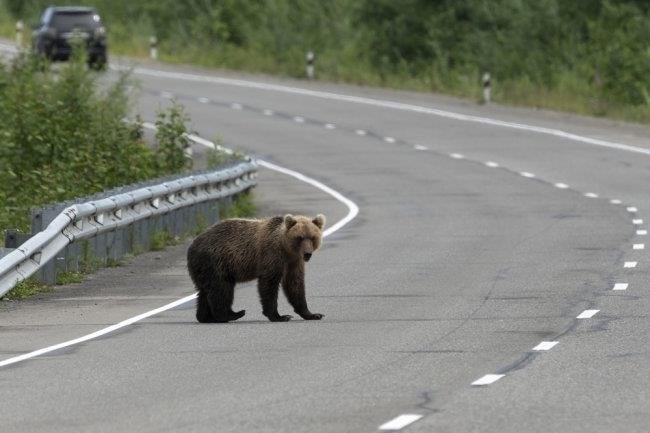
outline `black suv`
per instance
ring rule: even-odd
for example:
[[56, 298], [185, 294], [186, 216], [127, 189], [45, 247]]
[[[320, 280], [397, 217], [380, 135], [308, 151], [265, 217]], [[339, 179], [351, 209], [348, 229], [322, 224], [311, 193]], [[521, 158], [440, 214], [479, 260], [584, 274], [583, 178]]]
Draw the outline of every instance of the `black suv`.
[[98, 13], [94, 8], [84, 7], [50, 7], [45, 10], [36, 26], [32, 35], [32, 47], [35, 52], [53, 61], [60, 60], [68, 60], [72, 52], [71, 42], [73, 38], [78, 37], [82, 39], [87, 48], [89, 65], [99, 68], [103, 68], [107, 60], [106, 30]]

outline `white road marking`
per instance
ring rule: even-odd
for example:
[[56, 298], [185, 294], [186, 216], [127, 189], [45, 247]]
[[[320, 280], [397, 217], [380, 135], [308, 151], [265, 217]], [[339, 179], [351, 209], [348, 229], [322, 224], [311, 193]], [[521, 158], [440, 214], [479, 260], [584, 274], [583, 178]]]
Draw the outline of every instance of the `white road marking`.
[[414, 149], [417, 150], [423, 151], [428, 150], [428, 147], [422, 145], [416, 144], [415, 146], [414, 144]]
[[364, 136], [367, 134], [367, 131], [361, 129], [357, 129], [355, 132], [357, 135]]
[[585, 310], [576, 317], [578, 319], [587, 319], [592, 317], [600, 311], [601, 310], [596, 310], [588, 309], [590, 310]]
[[237, 103], [231, 103], [230, 106], [232, 109], [237, 110], [242, 110], [243, 108], [243, 106], [241, 104]]
[[636, 233], [638, 235], [643, 235], [641, 236], [647, 235], [647, 230], [643, 229], [639, 229], [641, 230], [637, 230]]
[[[0, 361], [0, 367], [2, 367], [20, 362], [64, 348], [79, 344], [97, 338], [115, 331], [152, 316], [174, 308], [197, 298], [197, 294], [195, 293], [175, 301], [117, 323], [81, 337], [50, 346]], [[358, 206], [352, 201], [341, 194], [337, 191], [314, 179], [300, 173], [263, 160], [256, 160], [260, 166], [288, 175], [313, 186], [327, 193], [348, 207], [348, 214], [323, 232], [323, 238], [328, 236], [340, 229], [356, 217], [359, 211]], [[232, 153], [232, 150], [218, 146], [210, 141], [188, 133], [189, 138], [200, 144], [210, 148], [221, 148]], [[155, 129], [155, 125], [149, 122], [143, 122], [143, 127], [150, 129]]]
[[160, 97], [167, 99], [171, 99], [175, 96], [172, 93], [164, 91], [161, 91], [160, 93]]
[[396, 141], [396, 139], [392, 137], [387, 136], [389, 137], [384, 137], [384, 141], [388, 143], [395, 143]]
[[360, 104], [378, 107], [425, 114], [462, 121], [531, 132], [552, 136], [572, 141], [603, 147], [648, 155], [650, 155], [650, 149], [628, 145], [580, 135], [557, 129], [512, 122], [437, 109], [429, 107], [378, 99], [307, 89], [276, 84], [272, 84], [245, 80], [178, 72], [164, 71], [141, 67], [132, 68], [125, 66], [111, 64], [110, 68], [116, 70], [132, 70], [135, 74], [206, 83], [293, 94], [331, 100]]
[[564, 183], [555, 183], [554, 186], [560, 189], [566, 189], [570, 186]]
[[453, 153], [449, 154], [449, 156], [454, 159], [464, 159], [464, 155], [463, 155], [459, 153]]
[[627, 283], [615, 283], [612, 289], [612, 290], [616, 291], [620, 291], [625, 290], [628, 288], [629, 284]]
[[624, 268], [635, 268], [637, 266], [638, 262], [634, 261], [626, 261], [624, 264]]
[[617, 205], [622, 203], [621, 200], [617, 199], [613, 199], [609, 201], [611, 202], [609, 203]]
[[527, 172], [524, 171], [519, 173], [522, 177], [529, 178], [535, 178], [535, 175], [533, 173]]
[[635, 225], [639, 225], [643, 224], [643, 219], [633, 219], [632, 222]]
[[554, 347], [554, 346], [558, 344], [558, 341], [542, 341], [536, 346], [531, 350], [536, 351], [547, 351]]
[[422, 415], [416, 414], [403, 414], [379, 426], [379, 430], [400, 430], [406, 426], [422, 418]]
[[495, 382], [505, 376], [504, 374], [487, 374], [478, 379], [471, 383], [472, 386], [483, 386], [491, 384]]
[[206, 104], [210, 102], [210, 99], [206, 97], [199, 97], [198, 100], [200, 102]]
[[324, 125], [326, 129], [330, 129], [331, 130], [336, 128], [337, 127], [333, 124], [331, 123], [327, 123]]
[[297, 123], [303, 123], [305, 122], [305, 118], [301, 116], [296, 116], [292, 119]]
[[498, 168], [499, 166], [499, 164], [495, 162], [491, 161], [484, 162], [487, 167], [494, 168]]
[[590, 198], [598, 198], [598, 194], [590, 192], [588, 192], [584, 194], [585, 197]]
[[635, 207], [634, 207], [630, 206], [632, 207], [627, 207], [626, 210], [631, 213], [637, 212], [639, 210]]
[[263, 109], [263, 114], [267, 116], [271, 116], [274, 115], [274, 111], [269, 109], [265, 109], [264, 111]]
[[636, 250], [641, 250], [645, 249], [645, 245], [642, 243], [638, 243], [640, 244], [633, 244], [633, 249]]

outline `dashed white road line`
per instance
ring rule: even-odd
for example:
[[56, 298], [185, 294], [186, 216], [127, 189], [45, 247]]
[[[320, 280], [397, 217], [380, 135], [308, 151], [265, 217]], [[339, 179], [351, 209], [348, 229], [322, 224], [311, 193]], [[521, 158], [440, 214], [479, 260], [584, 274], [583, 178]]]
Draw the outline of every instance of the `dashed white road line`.
[[303, 123], [305, 122], [305, 118], [301, 116], [294, 116], [293, 119], [296, 123]]
[[564, 183], [556, 183], [553, 185], [557, 188], [561, 189], [565, 189], [569, 188], [569, 185]]
[[239, 103], [234, 102], [236, 103], [230, 103], [230, 107], [235, 110], [242, 110], [243, 108], [243, 106]]
[[264, 111], [263, 109], [263, 114], [267, 116], [271, 116], [274, 115], [274, 111], [269, 109], [265, 109]]
[[522, 177], [529, 178], [535, 178], [535, 174], [528, 172], [524, 171], [519, 173]]
[[357, 135], [364, 136], [367, 134], [367, 131], [361, 129], [357, 129], [356, 131], [355, 129], [355, 132]]
[[402, 414], [391, 420], [379, 426], [379, 430], [386, 431], [386, 430], [391, 431], [401, 430], [403, 428], [422, 418], [422, 415], [416, 414]]
[[536, 351], [547, 351], [549, 350], [559, 343], [558, 341], [542, 341], [536, 346], [531, 350]]
[[576, 317], [578, 319], [587, 319], [592, 317], [600, 311], [601, 310], [593, 309], [587, 309], [589, 310], [585, 310]]
[[387, 136], [388, 137], [384, 137], [384, 141], [388, 143], [395, 143], [396, 141], [397, 140], [393, 137]]
[[487, 374], [471, 383], [472, 386], [483, 386], [491, 384], [495, 382], [505, 376], [504, 374]]
[[610, 200], [610, 203], [613, 204], [618, 205], [622, 203], [622, 201], [618, 199], [614, 199]]
[[612, 290], [616, 291], [620, 291], [627, 290], [627, 289], [629, 285], [628, 283], [615, 283], [612, 289]]
[[634, 261], [626, 261], [624, 264], [624, 268], [635, 268], [637, 266], [638, 262]]
[[206, 97], [199, 97], [197, 100], [201, 103], [202, 103], [206, 104], [210, 102], [210, 99]]
[[636, 234], [639, 235], [643, 236], [647, 235], [647, 230], [643, 229], [640, 229], [636, 231]]
[[332, 130], [336, 128], [336, 125], [335, 125], [331, 123], [327, 123], [323, 126], [327, 129], [328, 129]]
[[641, 250], [645, 249], [645, 245], [643, 243], [639, 243], [637, 244], [633, 244], [633, 249], [636, 250]]
[[415, 146], [414, 144], [414, 149], [416, 150], [425, 151], [429, 149], [427, 148], [429, 147], [417, 144]]
[[464, 159], [464, 155], [459, 153], [452, 153], [448, 155], [454, 159]]
[[167, 99], [171, 99], [175, 96], [171, 93], [166, 91], [161, 91], [160, 93], [160, 97]]
[[644, 223], [643, 219], [633, 219], [632, 222], [635, 225], [640, 225]]
[[487, 167], [494, 168], [498, 168], [499, 166], [499, 164], [495, 162], [491, 161], [484, 162]]
[[598, 198], [598, 194], [592, 192], [588, 192], [584, 194], [585, 197], [590, 198]]
[[[194, 293], [160, 307], [135, 316], [81, 337], [50, 346], [0, 361], [0, 367], [7, 366], [58, 350], [92, 340], [120, 329], [147, 318], [171, 309], [193, 300], [198, 296]], [[313, 186], [325, 192], [344, 204], [348, 209], [347, 215], [323, 232], [323, 237], [327, 237], [341, 228], [355, 218], [359, 211], [358, 206], [352, 201], [335, 190], [320, 182], [301, 173], [261, 160], [257, 160], [258, 164], [272, 170], [288, 175]], [[188, 134], [189, 138], [204, 146], [212, 148], [218, 147], [213, 142]], [[150, 129], [155, 129], [155, 125], [149, 122], [144, 122], [143, 127]], [[232, 150], [224, 148], [229, 150], [232, 154]]]
[[637, 212], [639, 210], [635, 207], [631, 206], [629, 207], [627, 207], [626, 210], [631, 213]]

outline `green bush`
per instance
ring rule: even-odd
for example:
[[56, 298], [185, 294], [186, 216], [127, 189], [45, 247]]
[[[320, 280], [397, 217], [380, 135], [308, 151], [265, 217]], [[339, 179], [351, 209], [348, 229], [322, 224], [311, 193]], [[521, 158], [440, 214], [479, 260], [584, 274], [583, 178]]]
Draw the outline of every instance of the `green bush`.
[[8, 65], [0, 64], [0, 138], [0, 229], [16, 228], [29, 232], [29, 209], [48, 203], [66, 200], [141, 180], [182, 171], [189, 165], [183, 153], [185, 144], [183, 135], [186, 118], [181, 107], [175, 104], [169, 110], [159, 113], [157, 123], [161, 129], [158, 148], [149, 147], [141, 140], [141, 124], [127, 124], [122, 120], [129, 115], [128, 93], [129, 79], [127, 74], [121, 74], [117, 81], [107, 87], [98, 85], [98, 75], [88, 69], [82, 56], [78, 56], [55, 73], [51, 71], [49, 65], [33, 55], [21, 54]]

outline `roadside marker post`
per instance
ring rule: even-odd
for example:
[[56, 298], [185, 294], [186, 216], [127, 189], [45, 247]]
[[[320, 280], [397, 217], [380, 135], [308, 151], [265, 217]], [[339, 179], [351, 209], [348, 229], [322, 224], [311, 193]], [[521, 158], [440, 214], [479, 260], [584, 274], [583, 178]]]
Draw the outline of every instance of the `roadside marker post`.
[[157, 46], [158, 42], [156, 36], [151, 36], [149, 40], [150, 46], [150, 58], [154, 60], [157, 60], [158, 56], [158, 50]]
[[314, 66], [315, 56], [313, 52], [309, 50], [306, 54], [306, 71], [307, 77], [310, 81], [314, 79]]

